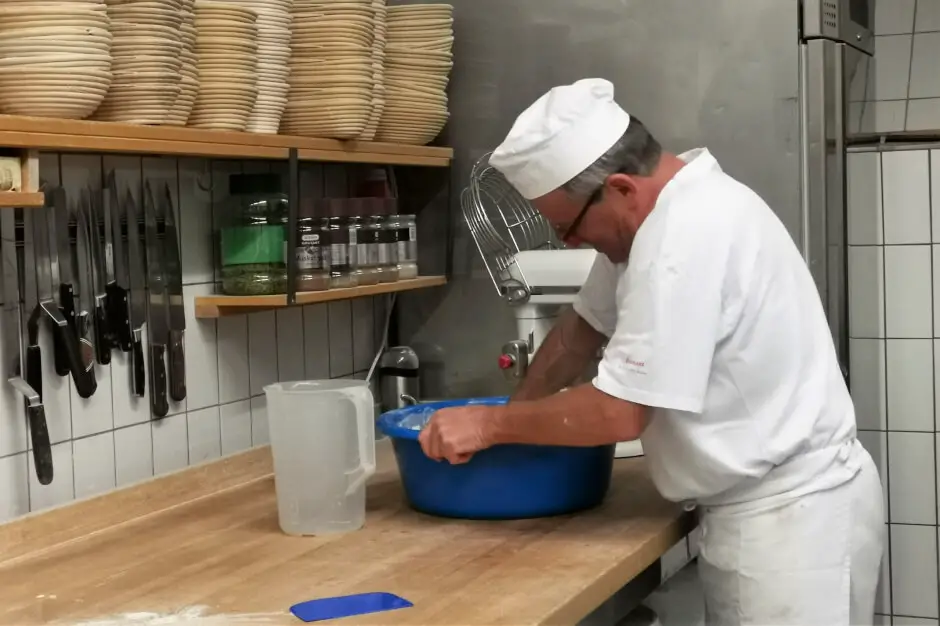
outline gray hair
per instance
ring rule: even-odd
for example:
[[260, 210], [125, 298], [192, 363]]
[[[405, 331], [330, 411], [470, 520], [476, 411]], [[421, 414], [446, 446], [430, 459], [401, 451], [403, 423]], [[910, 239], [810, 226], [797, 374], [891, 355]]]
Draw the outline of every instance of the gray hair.
[[613, 174], [618, 173], [636, 176], [649, 176], [657, 168], [662, 152], [662, 147], [638, 118], [632, 117], [628, 128], [609, 150], [579, 174], [563, 185], [562, 189], [575, 198], [586, 198], [604, 186], [607, 178]]

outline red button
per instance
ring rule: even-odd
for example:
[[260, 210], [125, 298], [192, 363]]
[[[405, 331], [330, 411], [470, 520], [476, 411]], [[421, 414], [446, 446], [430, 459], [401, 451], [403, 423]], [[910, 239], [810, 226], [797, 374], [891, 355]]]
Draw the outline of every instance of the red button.
[[504, 370], [513, 367], [514, 363], [514, 358], [506, 354], [502, 354], [498, 360], [498, 364], [499, 368]]

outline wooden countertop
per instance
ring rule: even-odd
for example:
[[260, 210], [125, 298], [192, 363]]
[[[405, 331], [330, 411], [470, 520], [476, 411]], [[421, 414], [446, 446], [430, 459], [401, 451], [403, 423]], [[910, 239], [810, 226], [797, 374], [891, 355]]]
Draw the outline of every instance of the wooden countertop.
[[[0, 528], [0, 624], [7, 626], [60, 625], [191, 624], [226, 626], [233, 624], [301, 624], [287, 612], [290, 605], [310, 599], [370, 591], [391, 591], [413, 602], [414, 608], [345, 620], [357, 624], [462, 624], [569, 624], [577, 622], [661, 556], [691, 528], [681, 508], [663, 501], [654, 490], [641, 459], [616, 461], [611, 491], [605, 504], [596, 510], [568, 517], [510, 522], [475, 522], [439, 519], [415, 513], [404, 504], [394, 460], [386, 444], [380, 447], [380, 470], [369, 485], [367, 525], [360, 531], [335, 537], [293, 539], [278, 529], [269, 449], [259, 449], [53, 511], [17, 520]], [[145, 611], [160, 615], [162, 620], [147, 621]]]

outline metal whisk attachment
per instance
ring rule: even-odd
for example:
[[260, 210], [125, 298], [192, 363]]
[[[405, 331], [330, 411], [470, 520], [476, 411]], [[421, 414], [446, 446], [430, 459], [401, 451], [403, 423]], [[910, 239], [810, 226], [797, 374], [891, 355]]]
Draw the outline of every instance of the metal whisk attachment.
[[463, 215], [486, 268], [498, 292], [511, 302], [523, 300], [529, 296], [529, 289], [521, 272], [515, 264], [515, 254], [521, 251], [560, 248], [551, 225], [508, 182], [496, 169], [489, 165], [490, 152], [478, 160], [472, 169], [468, 187], [461, 192], [461, 203]]

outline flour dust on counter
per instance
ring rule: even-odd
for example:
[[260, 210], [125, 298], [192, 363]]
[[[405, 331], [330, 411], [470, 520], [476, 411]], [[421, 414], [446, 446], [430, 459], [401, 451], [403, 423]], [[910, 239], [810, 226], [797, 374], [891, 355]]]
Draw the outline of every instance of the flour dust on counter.
[[54, 626], [215, 626], [276, 624], [278, 619], [283, 623], [284, 615], [275, 613], [229, 614], [211, 614], [209, 608], [204, 606], [192, 606], [170, 613], [148, 612], [131, 612], [84, 621], [53, 622]]
[[[68, 209], [76, 211], [82, 190], [101, 187], [112, 172], [120, 194], [142, 207], [144, 181], [154, 189], [169, 188], [178, 228], [185, 315], [186, 399], [171, 403], [166, 419], [152, 420], [148, 379], [143, 398], [134, 393], [132, 356], [116, 347], [108, 365], [94, 364], [97, 390], [90, 398], [81, 398], [68, 378], [56, 374], [49, 328], [41, 329], [43, 397], [52, 447], [54, 478], [50, 485], [41, 485], [35, 475], [22, 398], [7, 384], [0, 384], [0, 524], [34, 512], [96, 495], [268, 443], [267, 410], [263, 385], [293, 379], [362, 378], [381, 339], [385, 308], [385, 296], [299, 307], [295, 309], [210, 320], [196, 319], [193, 298], [217, 291], [215, 227], [226, 204], [228, 174], [271, 171], [286, 164], [248, 161], [45, 152], [40, 154], [40, 177], [47, 183], [64, 187]], [[304, 193], [311, 196], [342, 195], [355, 180], [355, 170], [331, 165], [305, 164], [301, 173]], [[0, 361], [7, 363], [15, 351], [0, 338]], [[143, 342], [145, 363], [149, 357], [148, 341]], [[142, 334], [149, 337], [145, 323]]]

